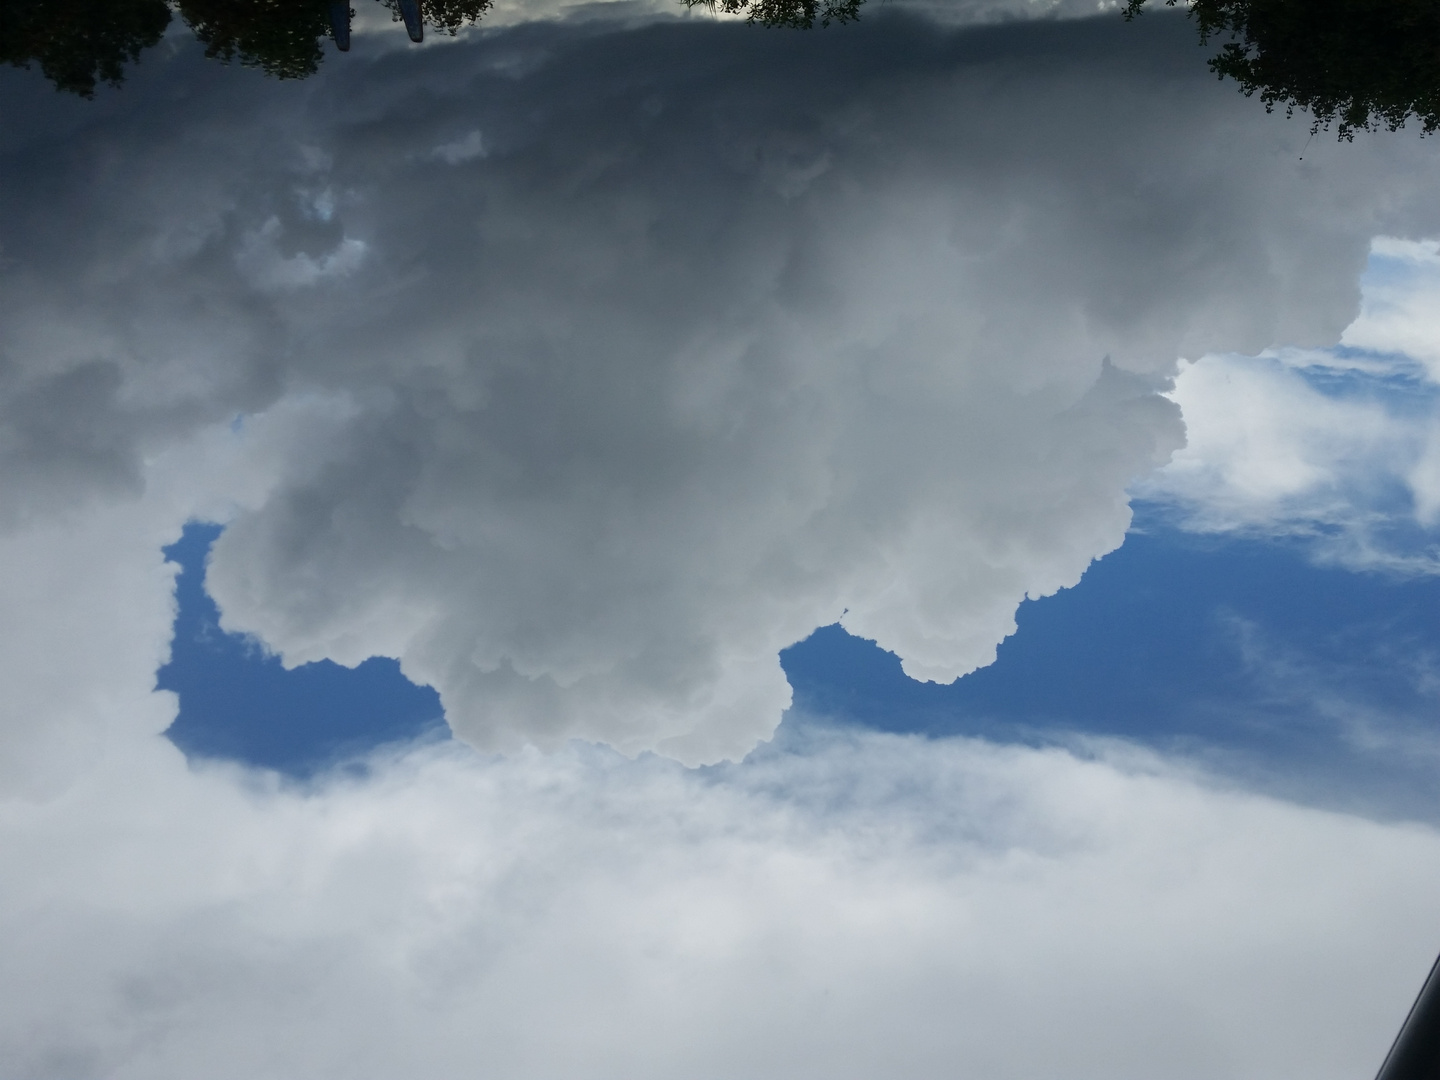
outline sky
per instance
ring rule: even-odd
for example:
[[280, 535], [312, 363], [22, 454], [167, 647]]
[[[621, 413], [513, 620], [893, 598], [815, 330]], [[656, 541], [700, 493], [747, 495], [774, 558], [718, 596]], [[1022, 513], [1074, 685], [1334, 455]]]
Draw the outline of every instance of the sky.
[[1021, 4], [888, 4], [824, 32], [772, 32], [659, 4], [505, 6], [477, 30], [414, 48], [384, 20], [357, 21], [353, 48], [301, 83], [207, 61], [180, 28], [93, 102], [56, 94], [34, 71], [1, 70], [0, 319], [0, 1080], [471, 1077], [1302, 1079], [1373, 1075], [1440, 945], [1440, 211], [1433, 198], [1435, 141], [1406, 130], [1335, 141], [1215, 80], [1183, 15]]

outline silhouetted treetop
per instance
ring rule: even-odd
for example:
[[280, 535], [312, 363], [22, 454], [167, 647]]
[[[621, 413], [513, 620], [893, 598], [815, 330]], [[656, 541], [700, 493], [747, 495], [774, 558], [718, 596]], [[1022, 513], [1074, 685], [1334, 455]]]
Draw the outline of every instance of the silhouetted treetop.
[[841, 24], [857, 20], [862, 0], [683, 0], [686, 7], [693, 8], [698, 6], [731, 15], [744, 14], [749, 22], [769, 27], [782, 27], [802, 29], [812, 28], [817, 22], [823, 27], [833, 22]]
[[[337, 38], [341, 48], [348, 47], [348, 18], [354, 14], [346, 2], [334, 0], [0, 0], [0, 61], [24, 68], [35, 64], [61, 90], [92, 97], [98, 82], [121, 83], [126, 65], [138, 61], [143, 51], [159, 42], [176, 11], [204, 46], [206, 57], [258, 68], [277, 78], [303, 78], [315, 73], [323, 56], [322, 38]], [[423, 23], [451, 35], [480, 18], [494, 0], [380, 0], [401, 20], [401, 9], [410, 3], [414, 37]]]
[[321, 38], [332, 34], [327, 0], [177, 0], [180, 13], [199, 41], [205, 45], [205, 56], [226, 62], [237, 61], [245, 66], [259, 67], [267, 74], [280, 78], [303, 78], [315, 73], [322, 58]]
[[24, 68], [35, 62], [57, 88], [91, 98], [98, 82], [120, 83], [126, 63], [136, 63], [142, 51], [158, 43], [171, 20], [171, 9], [164, 0], [0, 0], [0, 61]]
[[[1440, 127], [1440, 0], [1193, 0], [1189, 7], [1204, 45], [1213, 37], [1228, 38], [1208, 64], [1217, 76], [1234, 78], [1248, 97], [1258, 92], [1268, 111], [1281, 104], [1289, 115], [1298, 107], [1313, 115], [1312, 132], [1336, 124], [1339, 138], [1353, 139], [1354, 132], [1383, 126], [1393, 131], [1414, 117], [1428, 134]], [[1124, 14], [1132, 19], [1148, 0], [1130, 0]]]
[[[1308, 110], [1315, 130], [1336, 125], [1341, 139], [1352, 139], [1355, 131], [1383, 126], [1393, 130], [1416, 118], [1426, 133], [1440, 129], [1440, 0], [1187, 0], [1203, 45], [1215, 37], [1222, 45], [1208, 65], [1220, 77], [1234, 78], [1245, 95], [1259, 94], [1267, 109]], [[322, 39], [330, 36], [341, 50], [349, 48], [349, 0], [0, 0], [0, 61], [24, 67], [36, 64], [58, 89], [92, 97], [98, 82], [120, 83], [126, 67], [162, 38], [176, 11], [202, 44], [208, 57], [255, 67], [282, 79], [313, 75], [323, 57]], [[679, 0], [688, 7], [703, 6], [765, 26], [803, 28], [858, 20], [862, 0]], [[494, 0], [380, 0], [418, 41], [425, 25], [449, 34], [477, 21]], [[1125, 18], [1134, 18], [1151, 0], [1127, 0]]]
[[[454, 36], [462, 26], [474, 24], [486, 10], [492, 6], [493, 0], [419, 0], [419, 13], [425, 23], [435, 29]], [[380, 0], [391, 11], [395, 21], [402, 20], [400, 0]]]

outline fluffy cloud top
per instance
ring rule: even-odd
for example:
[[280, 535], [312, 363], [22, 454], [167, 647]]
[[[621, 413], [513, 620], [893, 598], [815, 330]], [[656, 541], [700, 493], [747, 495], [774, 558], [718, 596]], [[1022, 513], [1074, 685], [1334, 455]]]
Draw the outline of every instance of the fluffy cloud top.
[[1177, 412], [1159, 393], [1176, 355], [1332, 340], [1353, 313], [1355, 276], [1371, 234], [1429, 227], [1428, 148], [1402, 137], [1295, 157], [1296, 127], [1268, 117], [1204, 75], [1184, 20], [1056, 24], [957, 34], [894, 18], [842, 35], [767, 35], [742, 26], [532, 27], [483, 35], [470, 44], [335, 64], [305, 89], [234, 80], [183, 57], [146, 68], [103, 115], [48, 99], [8, 140], [2, 354], [9, 402], [0, 437], [12, 521], [94, 491], [139, 489], [145, 460], [195, 431], [302, 396], [340, 418], [237, 515], [216, 549], [210, 582], [231, 626], [256, 632], [290, 662], [387, 654], [440, 690], [456, 732], [481, 747], [554, 746], [575, 735], [702, 762], [741, 754], [772, 729], [789, 697], [776, 651], [833, 619], [899, 653], [914, 676], [948, 680], [990, 660], [1019, 600], [1075, 582], [1091, 558], [1118, 545], [1129, 519], [1124, 487], [1180, 445]]

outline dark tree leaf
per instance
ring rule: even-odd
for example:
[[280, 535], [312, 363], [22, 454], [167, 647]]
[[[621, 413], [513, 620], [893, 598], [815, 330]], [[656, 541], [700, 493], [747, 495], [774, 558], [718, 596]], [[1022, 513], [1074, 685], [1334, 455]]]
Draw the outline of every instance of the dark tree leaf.
[[235, 60], [245, 66], [257, 67], [276, 78], [303, 78], [315, 73], [322, 57], [320, 39], [330, 34], [328, 3], [323, 0], [179, 0], [179, 12], [205, 47], [205, 56], [227, 62]]
[[120, 84], [126, 64], [138, 61], [141, 51], [158, 43], [171, 19], [171, 11], [165, 0], [0, 0], [0, 61], [25, 68], [35, 62], [58, 89], [92, 97], [98, 81]]
[[703, 6], [727, 14], [744, 14], [749, 22], [765, 26], [804, 29], [812, 28], [817, 22], [823, 27], [833, 22], [841, 24], [857, 20], [862, 0], [683, 0], [687, 7]]
[[[0, 60], [24, 68], [36, 63], [58, 89], [92, 97], [98, 82], [121, 83], [126, 65], [137, 61], [142, 51], [159, 43], [175, 9], [201, 42], [208, 58], [255, 67], [277, 78], [303, 78], [315, 73], [323, 57], [322, 38], [333, 37], [330, 0], [0, 0]], [[434, 29], [454, 35], [463, 25], [475, 23], [494, 0], [420, 0], [420, 15]], [[396, 0], [381, 0], [394, 11]]]
[[[1336, 125], [1339, 138], [1352, 140], [1355, 131], [1384, 127], [1393, 131], [1415, 118], [1427, 134], [1440, 128], [1440, 0], [1194, 0], [1189, 9], [1204, 44], [1214, 37], [1227, 38], [1209, 65], [1218, 76], [1234, 78], [1247, 96], [1258, 93], [1269, 111], [1282, 104], [1290, 115], [1297, 107], [1311, 113], [1314, 131]], [[1147, 0], [1129, 0], [1126, 18], [1139, 14]]]
[[[473, 24], [492, 6], [493, 0], [420, 0], [419, 6], [422, 19], [434, 29], [453, 35], [464, 25]], [[393, 18], [397, 21], [401, 19], [398, 0], [381, 0], [391, 10]]]

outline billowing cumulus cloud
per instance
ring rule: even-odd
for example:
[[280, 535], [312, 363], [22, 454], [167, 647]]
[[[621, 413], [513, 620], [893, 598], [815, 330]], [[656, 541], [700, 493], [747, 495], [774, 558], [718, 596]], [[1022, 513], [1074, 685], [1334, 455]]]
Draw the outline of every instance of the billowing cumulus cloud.
[[[1343, 1077], [1375, 1068], [1435, 947], [1437, 836], [1207, 786], [1167, 765], [1112, 745], [1081, 754], [973, 742], [814, 734], [715, 770], [570, 744], [572, 735], [692, 761], [738, 756], [771, 732], [788, 696], [775, 651], [834, 618], [900, 652], [913, 674], [944, 679], [990, 659], [1021, 598], [1068, 584], [1124, 534], [1127, 485], [1181, 445], [1181, 417], [1165, 391], [1177, 356], [1332, 342], [1353, 317], [1369, 238], [1434, 233], [1432, 147], [1403, 136], [1301, 150], [1306, 128], [1265, 114], [1208, 76], [1183, 21], [1052, 24], [962, 34], [870, 15], [860, 31], [790, 36], [710, 24], [525, 26], [424, 50], [356, 51], [302, 86], [156, 53], [115, 97], [70, 102], [8, 70], [0, 150], [0, 792], [0, 1078], [571, 1077]], [[229, 522], [209, 575], [227, 618], [295, 660], [389, 653], [441, 690], [457, 733], [502, 759], [453, 745], [412, 751], [297, 790], [245, 769], [191, 769], [161, 737], [175, 703], [152, 689], [174, 609], [161, 548], [191, 515]], [[1242, 474], [1250, 490], [1283, 494], [1314, 480], [1303, 453]]]
[[1332, 341], [1353, 315], [1356, 277], [1372, 234], [1429, 228], [1429, 147], [1402, 137], [1297, 154], [1300, 128], [1267, 116], [1205, 75], [1183, 20], [1057, 24], [957, 34], [894, 18], [851, 32], [796, 36], [718, 25], [523, 27], [448, 47], [337, 63], [306, 87], [249, 84], [182, 59], [144, 69], [102, 116], [82, 103], [48, 102], [9, 147], [3, 355], [13, 403], [0, 441], [17, 515], [72, 494], [138, 491], [146, 458], [193, 432], [304, 395], [340, 418], [237, 515], [217, 547], [210, 580], [230, 626], [254, 631], [290, 662], [387, 654], [440, 690], [456, 732], [481, 747], [556, 746], [573, 735], [702, 762], [740, 755], [772, 729], [789, 697], [776, 650], [834, 619], [900, 653], [912, 675], [947, 681], [991, 659], [1020, 599], [1076, 582], [1091, 558], [1118, 545], [1129, 520], [1124, 488], [1181, 444], [1180, 418], [1160, 393], [1177, 355]]

